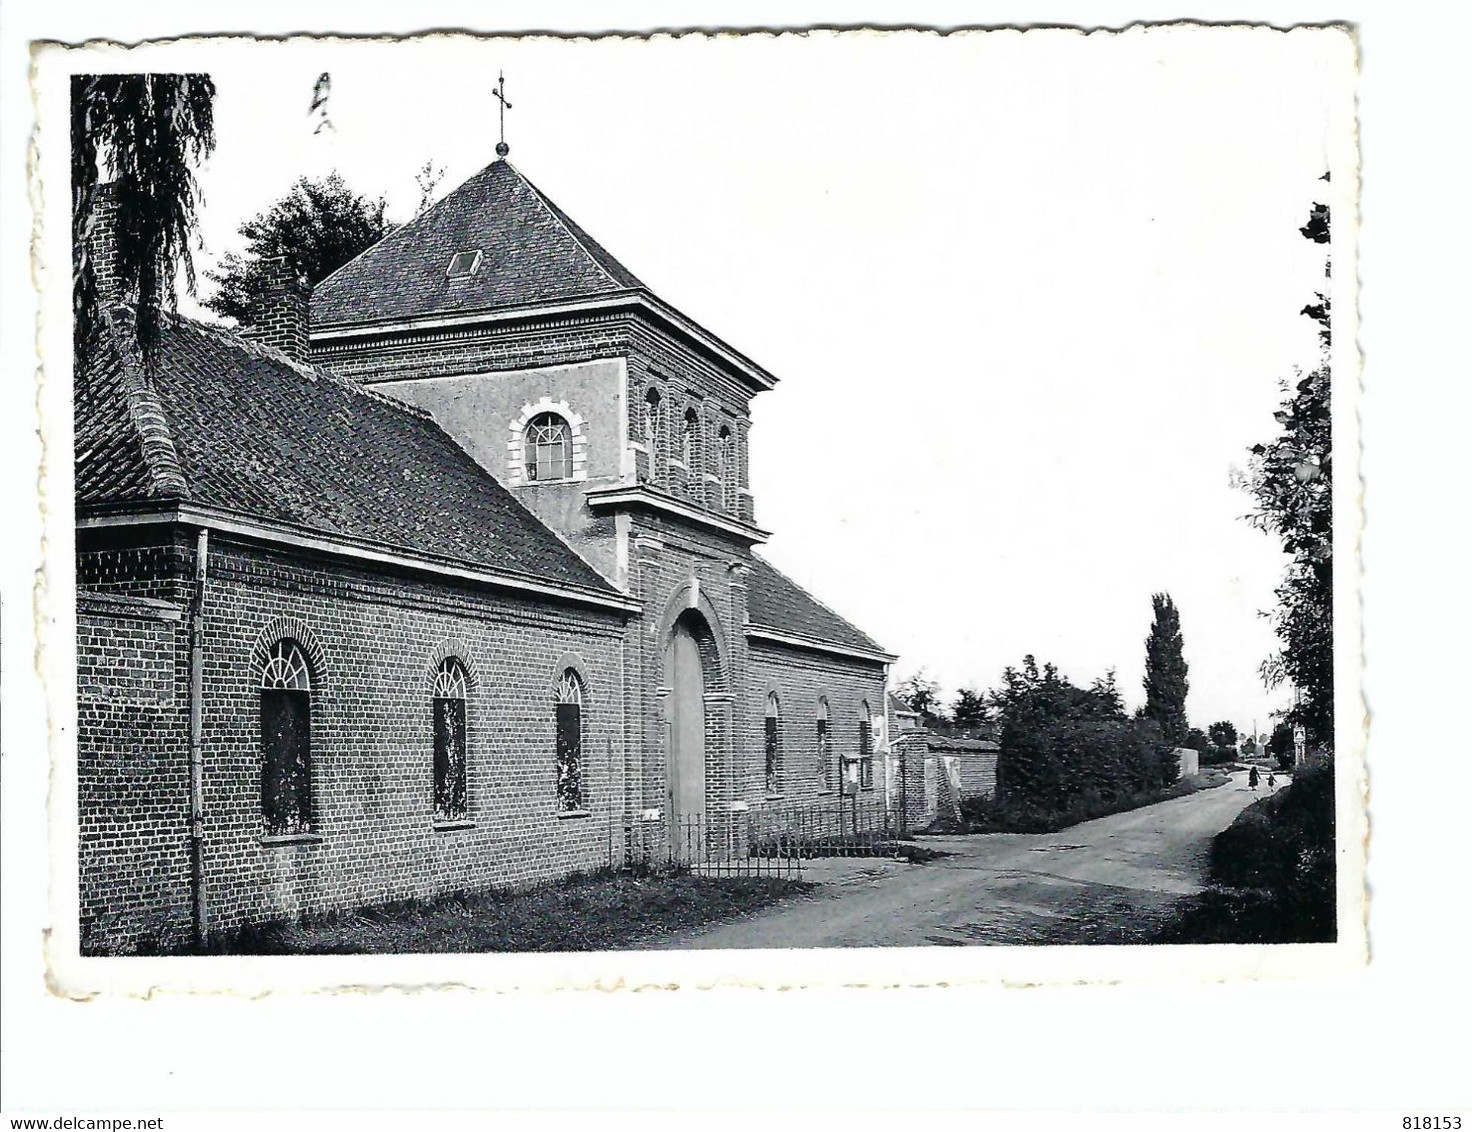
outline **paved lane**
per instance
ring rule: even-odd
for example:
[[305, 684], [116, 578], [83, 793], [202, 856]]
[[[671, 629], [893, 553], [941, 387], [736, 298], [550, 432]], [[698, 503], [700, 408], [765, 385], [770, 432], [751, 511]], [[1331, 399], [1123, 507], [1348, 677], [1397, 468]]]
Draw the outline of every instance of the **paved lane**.
[[860, 859], [818, 861], [805, 871], [805, 878], [820, 883], [815, 893], [744, 919], [650, 942], [653, 947], [748, 948], [1134, 942], [1148, 938], [1177, 901], [1202, 888], [1210, 840], [1266, 789], [1251, 791], [1242, 772], [1223, 786], [1045, 835], [1001, 834], [922, 838], [923, 844], [954, 855], [925, 865]]

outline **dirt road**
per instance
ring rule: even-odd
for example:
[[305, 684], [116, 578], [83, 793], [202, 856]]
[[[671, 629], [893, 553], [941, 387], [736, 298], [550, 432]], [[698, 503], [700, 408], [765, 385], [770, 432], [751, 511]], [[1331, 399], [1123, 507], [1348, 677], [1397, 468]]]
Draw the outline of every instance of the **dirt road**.
[[803, 874], [820, 885], [814, 893], [744, 919], [652, 941], [652, 947], [749, 948], [1135, 942], [1148, 939], [1176, 902], [1201, 888], [1210, 842], [1246, 806], [1267, 792], [1249, 790], [1244, 772], [1223, 786], [1045, 835], [1004, 834], [922, 838], [923, 844], [953, 855], [921, 866], [885, 860], [852, 859], [816, 861]]

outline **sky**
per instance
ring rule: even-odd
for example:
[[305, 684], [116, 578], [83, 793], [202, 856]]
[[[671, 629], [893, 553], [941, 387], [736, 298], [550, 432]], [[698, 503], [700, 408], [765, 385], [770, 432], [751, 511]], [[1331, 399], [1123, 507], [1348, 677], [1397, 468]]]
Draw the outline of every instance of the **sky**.
[[[1180, 609], [1194, 725], [1225, 719], [1262, 728], [1291, 693], [1263, 689], [1257, 666], [1275, 647], [1266, 611], [1286, 561], [1272, 540], [1243, 521], [1252, 501], [1236, 483], [1251, 445], [1273, 436], [1281, 382], [1317, 363], [1315, 326], [1298, 312], [1323, 285], [1323, 248], [1299, 237], [1350, 98], [1347, 42], [1336, 32], [1182, 28], [1088, 34], [1058, 31], [555, 40], [221, 43], [204, 54], [217, 85], [217, 149], [201, 173], [200, 268], [240, 245], [237, 226], [281, 197], [296, 178], [339, 171], [355, 190], [387, 197], [390, 220], [408, 220], [420, 200], [415, 175], [427, 160], [444, 169], [440, 197], [495, 158], [497, 72], [507, 74], [509, 159], [655, 292], [781, 378], [753, 403], [751, 482], [769, 559], [899, 656], [896, 677], [922, 669], [945, 689], [996, 686], [1005, 667], [1032, 653], [1081, 684], [1114, 669], [1128, 706], [1139, 705], [1152, 592], [1168, 592]], [[330, 131], [307, 114], [315, 80], [331, 72]]]

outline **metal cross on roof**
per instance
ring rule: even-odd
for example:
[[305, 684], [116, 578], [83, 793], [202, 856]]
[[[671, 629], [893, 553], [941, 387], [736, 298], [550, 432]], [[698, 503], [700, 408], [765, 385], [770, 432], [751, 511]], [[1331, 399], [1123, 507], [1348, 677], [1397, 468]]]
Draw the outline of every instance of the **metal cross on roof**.
[[498, 74], [498, 84], [493, 90], [493, 95], [500, 104], [500, 139], [496, 147], [497, 156], [504, 159], [509, 153], [509, 147], [505, 140], [505, 112], [513, 107], [505, 97], [505, 88], [504, 71]]

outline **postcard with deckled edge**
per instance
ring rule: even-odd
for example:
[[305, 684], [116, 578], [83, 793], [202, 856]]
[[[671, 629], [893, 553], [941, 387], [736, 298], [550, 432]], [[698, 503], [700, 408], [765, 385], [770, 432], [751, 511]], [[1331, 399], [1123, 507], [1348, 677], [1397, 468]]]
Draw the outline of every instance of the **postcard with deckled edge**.
[[485, 989], [1001, 985], [1313, 976], [1366, 962], [1364, 710], [1359, 689], [1355, 42], [1349, 29], [1167, 25], [1122, 30], [830, 31], [563, 38], [434, 34], [402, 39], [204, 37], [139, 45], [34, 45], [36, 272], [40, 289], [46, 576], [37, 625], [51, 724], [51, 987], [60, 994], [463, 986]]

